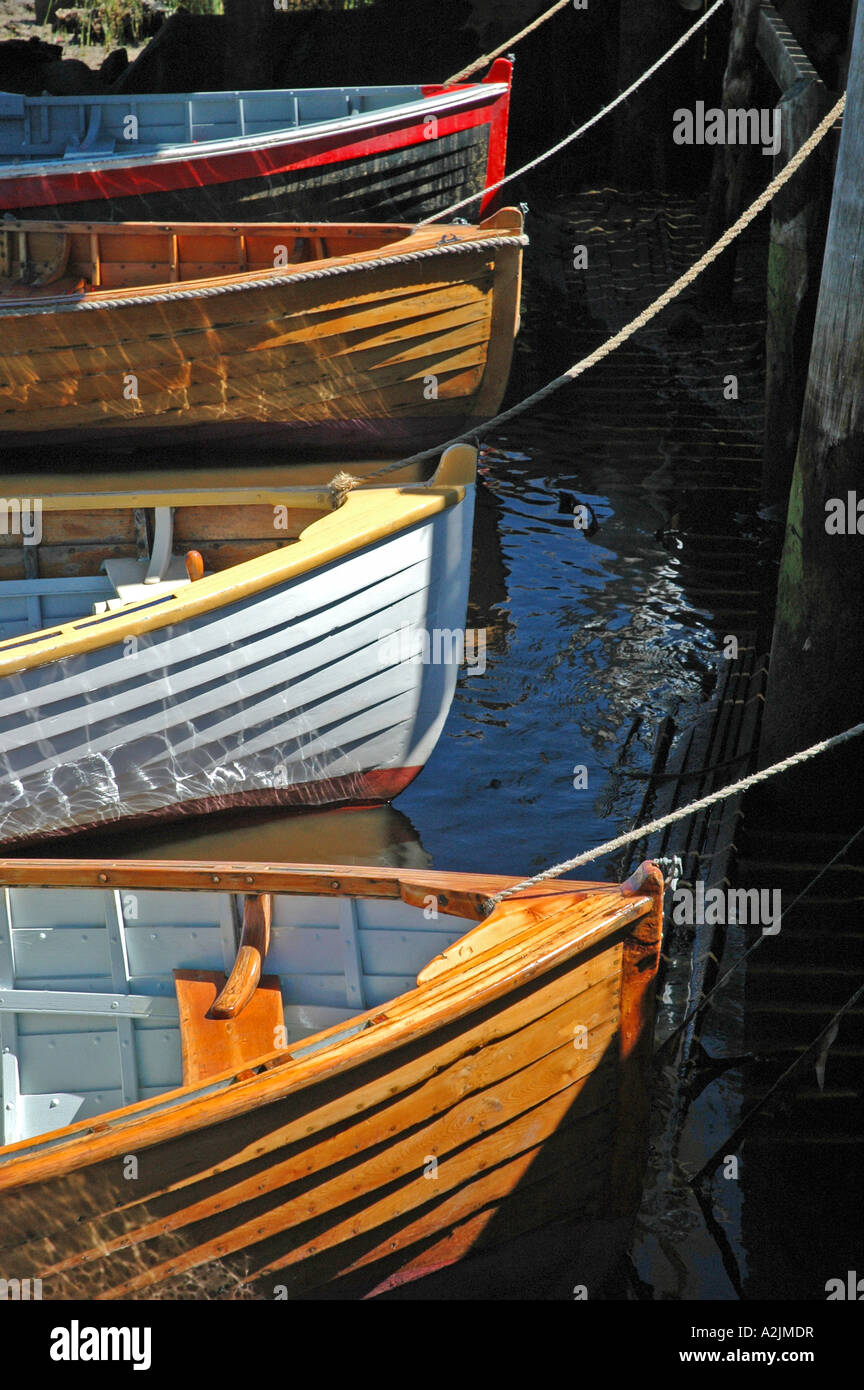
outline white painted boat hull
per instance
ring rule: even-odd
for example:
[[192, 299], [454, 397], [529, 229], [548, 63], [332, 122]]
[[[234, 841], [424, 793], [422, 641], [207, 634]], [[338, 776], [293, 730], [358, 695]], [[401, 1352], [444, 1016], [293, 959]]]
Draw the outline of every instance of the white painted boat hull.
[[461, 502], [325, 566], [231, 602], [231, 571], [225, 571], [225, 602], [205, 614], [0, 678], [0, 842], [5, 844], [154, 817], [168, 818], [238, 806], [368, 804], [390, 800], [421, 771], [440, 734], [453, 696], [459, 658], [435, 661], [412, 658], [435, 633], [464, 629], [471, 551], [474, 486], [467, 486]]

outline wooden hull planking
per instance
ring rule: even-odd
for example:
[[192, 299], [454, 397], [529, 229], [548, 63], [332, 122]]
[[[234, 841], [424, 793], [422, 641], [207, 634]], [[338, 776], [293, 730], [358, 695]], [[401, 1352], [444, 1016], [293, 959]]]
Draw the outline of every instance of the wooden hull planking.
[[[418, 987], [355, 1018], [351, 1035], [337, 1027], [256, 1072], [252, 1068], [206, 1097], [189, 1090], [57, 1133], [41, 1151], [23, 1143], [0, 1151], [0, 1187], [6, 1224], [5, 1277], [40, 1277], [45, 1298], [226, 1297], [244, 1287], [258, 1297], [371, 1296], [425, 1276], [563, 1217], [613, 1221], [632, 1214], [640, 1185], [646, 1137], [646, 1075], [662, 917], [662, 876], [647, 865], [623, 888], [559, 883], [505, 903], [471, 936], [460, 938], [418, 975]], [[332, 893], [399, 892], [402, 901], [438, 901], [445, 912], [477, 916], [471, 905], [508, 882], [453, 874], [370, 871], [309, 870]], [[100, 865], [42, 867], [33, 861], [2, 866], [20, 881], [97, 881]], [[102, 865], [102, 879], [122, 891], [126, 883], [165, 881], [166, 866]], [[123, 1155], [139, 1160], [135, 1183], [123, 1176]], [[242, 870], [210, 865], [221, 880]]]
[[[277, 444], [295, 455], [323, 450], [341, 456], [407, 452], [450, 439], [494, 413], [503, 397], [519, 320], [522, 214], [508, 208], [478, 228], [352, 228], [336, 224], [157, 228], [142, 224], [94, 228], [12, 223], [0, 231], [7, 288], [0, 298], [0, 440], [6, 448], [172, 446], [218, 444], [235, 449], [239, 441]], [[20, 283], [35, 262], [41, 281]]]
[[[455, 88], [349, 89], [328, 92], [216, 93], [185, 97], [27, 98], [11, 94], [0, 95], [0, 210], [13, 216], [102, 221], [154, 220], [418, 220], [474, 194], [483, 194], [473, 209], [481, 218], [494, 210], [499, 195], [483, 191], [504, 175], [512, 63], [498, 59], [484, 81]], [[297, 125], [279, 130], [279, 112], [283, 108]], [[130, 114], [141, 128], [131, 140]], [[263, 105], [267, 114], [255, 120], [255, 107]], [[148, 130], [159, 143], [148, 147]]]

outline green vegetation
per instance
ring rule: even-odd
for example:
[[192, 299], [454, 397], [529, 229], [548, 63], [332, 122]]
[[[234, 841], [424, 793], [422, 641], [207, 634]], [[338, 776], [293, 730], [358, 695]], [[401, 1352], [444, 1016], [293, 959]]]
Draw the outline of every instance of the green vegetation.
[[223, 0], [182, 0], [182, 7], [192, 14], [214, 14], [219, 15], [223, 14], [224, 10]]
[[144, 10], [140, 0], [100, 0], [100, 3], [90, 8], [86, 22], [87, 26], [82, 33], [82, 43], [89, 43], [94, 20], [98, 16], [104, 36], [103, 42], [110, 47], [126, 42], [138, 42], [142, 34]]
[[[148, 17], [143, 0], [97, 0], [89, 5], [74, 6], [74, 0], [51, 0], [45, 20], [50, 23], [52, 12], [68, 7], [77, 9], [79, 17], [73, 31], [83, 47], [101, 43], [110, 47], [122, 44], [140, 44], [146, 36]], [[185, 9], [194, 14], [223, 14], [223, 0], [179, 0]], [[168, 4], [165, 8], [169, 10], [179, 7]]]
[[377, 0], [274, 0], [274, 6], [278, 11], [322, 10], [338, 11], [368, 7], [374, 4]]
[[[82, 14], [78, 34], [80, 43], [85, 46], [102, 43], [109, 47], [125, 43], [138, 45], [145, 36], [146, 13], [142, 0], [96, 0], [91, 5], [80, 7]], [[273, 0], [275, 10], [285, 12], [321, 9], [334, 11], [364, 8], [374, 4], [377, 0]], [[165, 5], [168, 10], [182, 7], [190, 13], [198, 15], [222, 15], [224, 11], [224, 0], [178, 0], [177, 4]], [[66, 5], [71, 0], [52, 0], [49, 12]]]

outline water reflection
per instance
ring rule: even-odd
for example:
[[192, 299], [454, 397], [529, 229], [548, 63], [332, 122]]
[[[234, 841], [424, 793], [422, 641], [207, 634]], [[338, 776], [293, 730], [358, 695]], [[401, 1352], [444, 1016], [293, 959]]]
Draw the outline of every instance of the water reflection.
[[[656, 524], [625, 476], [610, 476], [603, 491], [572, 469], [559, 477], [561, 463], [545, 442], [546, 420], [542, 417], [512, 433], [488, 459], [477, 518], [495, 509], [495, 531], [476, 530], [469, 624], [490, 624], [485, 675], [461, 678], [444, 733], [423, 774], [398, 801], [416, 823], [437, 867], [524, 873], [611, 837], [634, 811], [658, 723], [667, 713], [698, 704], [713, 677], [717, 645], [704, 615], [687, 602], [675, 561], [656, 537]], [[574, 529], [572, 515], [561, 514], [559, 493], [565, 485], [590, 504], [602, 524], [593, 537]]]
[[431, 862], [409, 817], [390, 805], [376, 808], [303, 812], [276, 810], [221, 813], [162, 825], [153, 824], [135, 830], [105, 831], [46, 843], [42, 852], [58, 857], [104, 857], [118, 859], [197, 859], [228, 861], [288, 862], [426, 868]]

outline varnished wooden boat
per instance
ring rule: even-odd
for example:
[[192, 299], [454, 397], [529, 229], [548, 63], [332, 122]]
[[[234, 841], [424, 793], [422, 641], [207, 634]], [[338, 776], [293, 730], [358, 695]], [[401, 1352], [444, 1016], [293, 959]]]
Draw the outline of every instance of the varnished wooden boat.
[[[2, 1037], [4, 1146], [0, 1150], [3, 1278], [41, 1280], [42, 1298], [229, 1297], [245, 1289], [260, 1297], [370, 1296], [440, 1271], [554, 1222], [628, 1217], [638, 1200], [646, 1134], [645, 1080], [661, 929], [663, 884], [658, 868], [645, 864], [624, 886], [558, 881], [506, 900], [483, 920], [487, 897], [513, 880], [433, 871], [251, 864], [0, 861], [0, 1033]], [[578, 1238], [568, 1252], [574, 1277], [583, 1273]]]
[[318, 449], [345, 457], [414, 450], [443, 442], [494, 414], [505, 390], [519, 314], [523, 216], [506, 208], [477, 227], [352, 224], [154, 224], [0, 223], [0, 447], [12, 449], [147, 447], [236, 446], [241, 439], [306, 456]]
[[[483, 81], [460, 84], [141, 95], [37, 96], [0, 92], [0, 210], [17, 216], [103, 221], [154, 220], [419, 220], [492, 185], [504, 175], [512, 62], [499, 58]], [[486, 193], [471, 212], [483, 216], [494, 210], [497, 193]]]
[[368, 483], [343, 496], [323, 485], [287, 486], [282, 479], [220, 486], [195, 474], [163, 475], [161, 488], [144, 488], [136, 479], [68, 479], [22, 513], [6, 510], [0, 540], [0, 841], [9, 844], [83, 829], [250, 806], [368, 805], [390, 801], [418, 774], [434, 747], [450, 706], [462, 654], [470, 563], [476, 450], [461, 444], [448, 449], [430, 481], [406, 486]]

